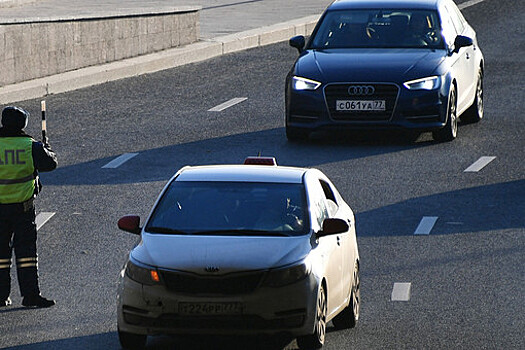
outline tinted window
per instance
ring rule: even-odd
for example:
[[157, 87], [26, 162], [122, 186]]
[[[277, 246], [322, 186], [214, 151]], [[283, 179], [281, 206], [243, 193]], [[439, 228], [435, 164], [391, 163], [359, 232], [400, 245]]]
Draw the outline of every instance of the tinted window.
[[328, 48], [444, 48], [440, 26], [436, 11], [408, 10], [383, 10], [355, 10], [333, 11], [326, 13], [313, 36], [309, 48], [319, 49]]
[[153, 233], [197, 234], [244, 235], [300, 235], [309, 232], [307, 208], [303, 184], [263, 183], [233, 182], [181, 182], [173, 181], [165, 192], [154, 211], [146, 227], [146, 231]]
[[459, 34], [463, 33], [464, 29], [464, 19], [457, 6], [453, 5], [446, 5], [446, 8], [450, 16], [457, 33]]
[[458, 33], [454, 24], [451, 17], [448, 12], [445, 8], [443, 8], [442, 13], [442, 19], [443, 35], [446, 41], [447, 45], [451, 47], [453, 44]]
[[333, 191], [328, 183], [322, 180], [320, 180], [320, 184], [323, 190], [325, 197], [326, 200], [329, 217], [333, 217], [337, 213], [338, 207], [336, 199]]

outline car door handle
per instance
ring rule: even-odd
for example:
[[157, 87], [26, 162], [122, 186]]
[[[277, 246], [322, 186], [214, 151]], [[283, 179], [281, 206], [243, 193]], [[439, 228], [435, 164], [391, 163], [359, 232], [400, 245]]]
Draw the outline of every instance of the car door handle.
[[467, 61], [469, 58], [470, 60], [470, 55], [467, 51], [466, 56]]
[[340, 243], [341, 239], [340, 236], [337, 236], [337, 245], [340, 246], [341, 245], [341, 241]]

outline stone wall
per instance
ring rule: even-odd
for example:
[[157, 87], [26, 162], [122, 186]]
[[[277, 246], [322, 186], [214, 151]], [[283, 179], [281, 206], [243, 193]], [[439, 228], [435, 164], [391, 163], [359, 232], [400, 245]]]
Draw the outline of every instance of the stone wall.
[[189, 44], [199, 40], [199, 7], [188, 7], [160, 13], [110, 15], [102, 18], [66, 18], [29, 20], [25, 22], [0, 23], [0, 86], [7, 85], [86, 67], [110, 62]]

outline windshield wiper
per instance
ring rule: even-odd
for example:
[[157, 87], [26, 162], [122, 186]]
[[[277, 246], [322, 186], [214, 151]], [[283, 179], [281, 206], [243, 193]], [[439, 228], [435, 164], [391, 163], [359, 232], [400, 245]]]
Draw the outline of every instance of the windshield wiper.
[[246, 235], [247, 236], [279, 236], [288, 237], [289, 235], [285, 233], [281, 232], [264, 230], [242, 229], [225, 229], [223, 230], [212, 230], [192, 232], [192, 234], [198, 235], [217, 234], [222, 234], [238, 236]]
[[146, 230], [146, 232], [156, 233], [167, 234], [179, 234], [186, 235], [190, 233], [183, 231], [169, 228], [163, 227], [147, 227]]

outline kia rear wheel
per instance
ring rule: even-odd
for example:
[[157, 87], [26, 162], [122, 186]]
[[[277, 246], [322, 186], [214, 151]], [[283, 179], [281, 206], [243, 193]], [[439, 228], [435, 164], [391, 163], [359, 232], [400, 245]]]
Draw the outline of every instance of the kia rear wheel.
[[120, 343], [123, 349], [128, 350], [141, 350], [145, 348], [147, 340], [147, 335], [137, 334], [125, 332], [118, 330], [118, 334]]

